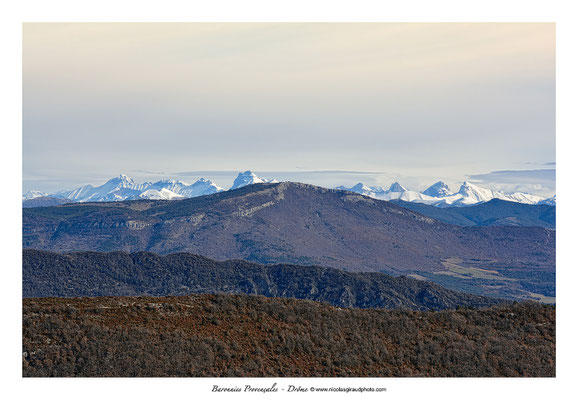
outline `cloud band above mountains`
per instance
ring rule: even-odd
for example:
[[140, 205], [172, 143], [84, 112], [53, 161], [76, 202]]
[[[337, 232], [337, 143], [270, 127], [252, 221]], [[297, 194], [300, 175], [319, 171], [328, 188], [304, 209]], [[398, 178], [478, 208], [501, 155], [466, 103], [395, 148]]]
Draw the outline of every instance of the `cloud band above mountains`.
[[539, 169], [537, 170], [521, 170], [517, 171], [513, 170], [494, 171], [489, 173], [470, 175], [468, 179], [473, 182], [490, 186], [495, 189], [507, 192], [525, 192], [548, 197], [552, 196], [556, 190], [556, 169]]

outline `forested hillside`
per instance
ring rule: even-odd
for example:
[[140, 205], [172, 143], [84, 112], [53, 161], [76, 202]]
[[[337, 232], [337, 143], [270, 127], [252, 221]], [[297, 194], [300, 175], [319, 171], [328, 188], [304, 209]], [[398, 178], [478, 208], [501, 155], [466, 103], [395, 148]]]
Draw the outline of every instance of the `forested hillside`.
[[292, 376], [296, 377], [369, 376], [555, 376], [555, 307], [535, 303], [524, 303], [487, 309], [432, 312], [344, 309], [309, 301], [240, 295], [194, 295], [185, 297], [118, 297], [71, 299], [23, 299], [23, 376]]
[[497, 304], [501, 300], [448, 290], [436, 284], [404, 277], [392, 277], [383, 273], [352, 273], [330, 268], [284, 264], [267, 266], [240, 260], [218, 262], [204, 257], [184, 253], [162, 256], [152, 253], [130, 253], [116, 252], [108, 253], [84, 252], [61, 254], [35, 250], [23, 250], [23, 297], [60, 297], [150, 295], [156, 296], [181, 295], [196, 293], [233, 293], [260, 294], [269, 297], [289, 297], [327, 302], [336, 306], [345, 307], [429, 310], [452, 309], [459, 307], [482, 307]]

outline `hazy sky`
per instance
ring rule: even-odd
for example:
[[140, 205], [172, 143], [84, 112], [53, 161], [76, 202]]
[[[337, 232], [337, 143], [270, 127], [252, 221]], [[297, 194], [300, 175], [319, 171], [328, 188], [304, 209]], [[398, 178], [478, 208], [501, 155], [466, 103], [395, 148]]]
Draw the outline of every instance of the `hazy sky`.
[[[23, 189], [57, 190], [89, 183], [97, 184], [122, 172], [140, 178], [197, 176], [199, 171], [214, 171], [212, 178], [228, 188], [231, 172], [219, 175], [218, 171], [257, 170], [267, 174], [296, 172], [295, 179], [328, 185], [335, 180], [350, 185], [367, 177], [367, 183], [386, 185], [396, 178], [419, 190], [441, 177], [453, 184], [474, 174], [489, 186], [500, 184], [490, 172], [553, 169], [555, 158], [555, 25], [526, 23], [454, 24], [354, 23], [281, 23], [277, 24], [149, 23], [26, 23], [23, 27]], [[552, 172], [548, 177], [535, 192], [553, 191]], [[303, 171], [357, 171], [371, 174], [339, 173], [308, 174]]]

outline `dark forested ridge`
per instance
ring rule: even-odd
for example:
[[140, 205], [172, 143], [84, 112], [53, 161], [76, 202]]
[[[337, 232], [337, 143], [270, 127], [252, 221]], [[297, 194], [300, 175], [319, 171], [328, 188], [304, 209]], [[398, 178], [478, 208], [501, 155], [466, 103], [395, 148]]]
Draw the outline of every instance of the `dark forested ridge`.
[[241, 295], [194, 295], [183, 297], [121, 297], [69, 299], [53, 298], [23, 300], [23, 376], [291, 376], [295, 377], [370, 376], [458, 376], [467, 377], [490, 376], [555, 376], [555, 307], [536, 303], [525, 303], [474, 310], [468, 309], [435, 312], [347, 309], [337, 308], [310, 301]]
[[404, 277], [392, 277], [382, 273], [352, 273], [330, 268], [311, 266], [299, 266], [286, 264], [267, 266], [240, 260], [219, 262], [200, 256], [182, 253], [163, 256], [147, 252], [133, 253], [114, 252], [108, 253], [84, 252], [61, 254], [35, 250], [23, 250], [23, 297], [133, 296], [138, 295], [164, 296], [197, 293], [234, 293], [257, 294], [269, 297], [288, 297], [326, 302], [336, 306], [345, 307], [428, 310], [454, 309], [458, 307], [483, 307], [498, 304], [500, 300], [448, 290], [436, 284]]
[[449, 207], [443, 208], [417, 203], [398, 200], [391, 201], [396, 204], [442, 222], [464, 226], [534, 226], [555, 229], [556, 225], [556, 207], [547, 205], [536, 205], [524, 204], [496, 199], [480, 204], [464, 207]]
[[499, 226], [483, 227], [463, 227], [446, 224], [394, 204], [347, 192], [288, 182], [276, 184], [258, 184], [212, 195], [177, 201], [129, 201], [114, 203], [71, 204], [53, 207], [23, 209], [23, 247], [57, 251], [150, 251], [162, 254], [188, 252], [218, 260], [241, 259], [268, 264], [285, 263], [331, 267], [353, 271], [383, 271], [395, 275], [413, 274], [420, 279], [426, 279], [456, 288], [491, 296], [519, 298], [554, 297], [555, 231], [537, 227]]

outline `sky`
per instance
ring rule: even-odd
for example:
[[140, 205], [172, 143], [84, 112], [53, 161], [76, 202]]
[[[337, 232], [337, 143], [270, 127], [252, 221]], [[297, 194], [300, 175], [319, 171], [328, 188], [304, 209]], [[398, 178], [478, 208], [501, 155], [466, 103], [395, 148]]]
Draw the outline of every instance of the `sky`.
[[555, 24], [549, 23], [60, 23], [24, 23], [23, 28], [23, 191], [33, 189], [51, 192], [87, 184], [99, 184], [123, 172], [139, 181], [170, 178], [192, 181], [201, 176], [228, 188], [238, 171], [252, 170], [265, 177], [306, 182], [325, 186], [352, 185], [360, 181], [372, 185], [387, 186], [396, 179], [410, 189], [421, 190], [441, 179], [457, 190], [461, 181], [469, 180], [491, 188], [508, 191], [520, 190], [545, 196], [555, 193]]

